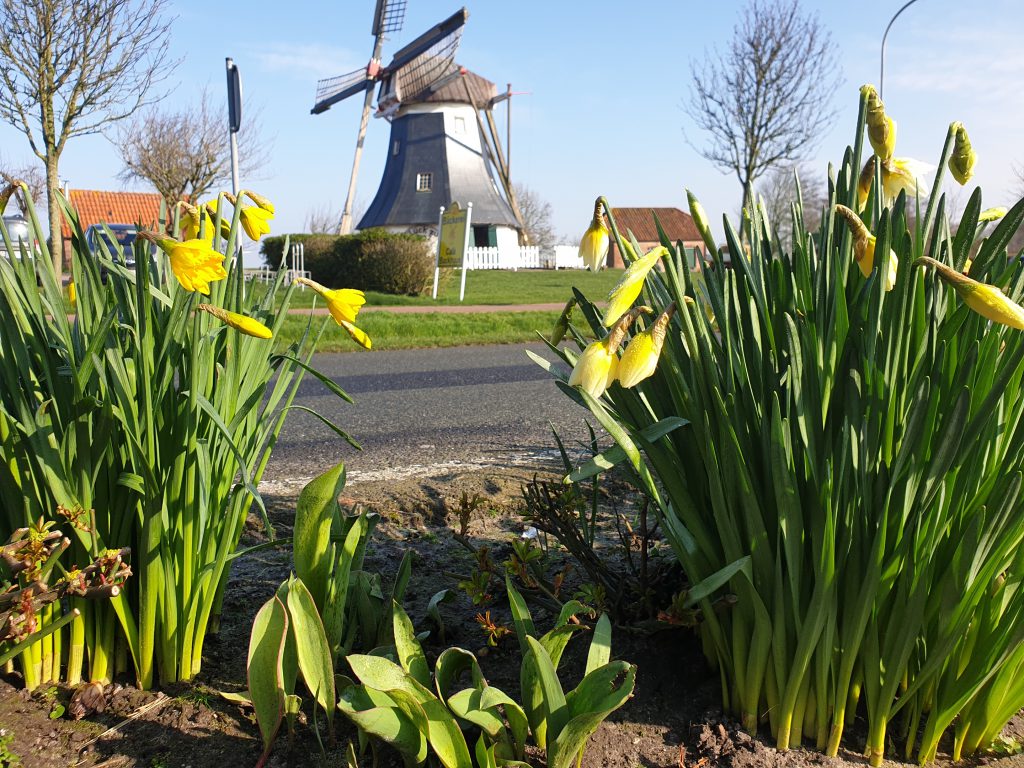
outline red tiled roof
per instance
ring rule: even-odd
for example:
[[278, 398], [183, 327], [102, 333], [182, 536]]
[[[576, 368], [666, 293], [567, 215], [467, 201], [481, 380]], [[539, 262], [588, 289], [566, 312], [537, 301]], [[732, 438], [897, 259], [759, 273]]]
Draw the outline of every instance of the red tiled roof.
[[[159, 219], [161, 196], [157, 193], [115, 192], [71, 189], [69, 193], [69, 202], [76, 211], [83, 231], [93, 224], [103, 223], [110, 224], [138, 224], [155, 229]], [[62, 234], [65, 239], [70, 238], [71, 232], [66, 220], [62, 225]]]
[[684, 242], [703, 241], [690, 215], [677, 208], [667, 207], [639, 207], [637, 208], [612, 208], [612, 214], [619, 230], [624, 236], [630, 230], [639, 243], [656, 242], [660, 240], [655, 221], [655, 216], [667, 235], [674, 242], [680, 240]]

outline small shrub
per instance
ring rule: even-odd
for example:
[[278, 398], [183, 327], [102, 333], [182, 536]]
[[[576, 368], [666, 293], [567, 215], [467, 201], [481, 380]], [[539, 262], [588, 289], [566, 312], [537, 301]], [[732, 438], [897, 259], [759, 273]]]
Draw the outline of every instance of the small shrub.
[[434, 260], [426, 240], [421, 236], [405, 234], [392, 234], [380, 229], [370, 229], [347, 238], [339, 238], [335, 250], [335, 263], [339, 277], [343, 275], [346, 285], [361, 289], [401, 295], [418, 295], [424, 293], [432, 283]]

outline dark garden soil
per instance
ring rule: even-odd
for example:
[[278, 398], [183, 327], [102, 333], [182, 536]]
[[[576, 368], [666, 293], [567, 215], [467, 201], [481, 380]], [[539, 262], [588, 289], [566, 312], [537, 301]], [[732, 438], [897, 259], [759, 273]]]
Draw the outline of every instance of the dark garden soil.
[[[54, 687], [27, 694], [16, 676], [0, 677], [0, 728], [13, 738], [6, 747], [27, 768], [67, 766], [162, 768], [226, 768], [254, 766], [262, 748], [252, 713], [221, 697], [218, 692], [244, 689], [248, 635], [254, 613], [289, 574], [289, 550], [264, 549], [236, 560], [227, 592], [220, 632], [206, 640], [203, 672], [194, 683], [176, 685], [157, 692], [140, 692], [124, 680], [104, 689], [105, 710], [77, 722], [55, 714], [68, 705], [72, 691]], [[506, 558], [510, 541], [526, 527], [519, 514], [521, 485], [531, 477], [513, 470], [351, 486], [346, 491], [346, 503], [363, 503], [382, 514], [365, 565], [391, 579], [404, 551], [414, 551], [413, 575], [406, 596], [406, 606], [418, 629], [433, 629], [424, 646], [431, 660], [443, 647], [424, 610], [436, 591], [451, 587], [457, 596], [441, 607], [448, 643], [476, 651], [489, 682], [517, 696], [520, 658], [514, 635], [490, 650], [474, 617], [479, 610], [457, 587], [452, 572], [469, 571], [474, 558], [455, 538], [460, 500], [478, 493], [487, 499], [474, 516], [469, 532], [474, 544], [489, 544], [495, 563]], [[583, 764], [590, 767], [631, 768], [659, 766], [759, 768], [850, 767], [868, 764], [854, 751], [832, 759], [802, 748], [779, 753], [764, 737], [751, 738], [721, 714], [718, 677], [707, 667], [691, 633], [683, 628], [644, 633], [617, 627], [613, 636], [613, 656], [638, 664], [635, 697], [608, 720], [590, 740]], [[282, 731], [267, 766], [345, 766], [343, 750], [353, 733], [339, 716], [339, 746], [320, 748], [313, 722], [301, 720], [291, 741]], [[279, 536], [289, 536], [295, 497], [267, 497], [272, 519]], [[575, 640], [561, 666], [570, 685], [575, 685], [582, 671], [586, 641]], [[1024, 755], [982, 758], [963, 765], [1024, 766]], [[261, 525], [253, 519], [242, 544], [248, 547], [265, 540]], [[506, 601], [498, 599], [490, 607], [493, 617], [511, 623]], [[1005, 735], [1024, 742], [1024, 717], [1017, 716]], [[402, 765], [396, 754], [381, 748], [380, 766]], [[553, 618], [539, 608], [533, 611], [539, 629], [549, 627]], [[0, 746], [0, 768], [7, 766], [7, 755]], [[554, 554], [553, 572], [562, 567]], [[953, 765], [940, 755], [939, 766]]]

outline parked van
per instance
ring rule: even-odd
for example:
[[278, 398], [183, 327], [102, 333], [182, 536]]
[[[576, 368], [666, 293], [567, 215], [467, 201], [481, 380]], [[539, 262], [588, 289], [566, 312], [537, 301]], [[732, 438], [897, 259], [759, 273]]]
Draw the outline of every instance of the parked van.
[[[27, 220], [20, 216], [6, 215], [2, 217], [3, 226], [6, 231], [16, 258], [21, 258], [21, 244], [28, 250], [31, 256], [35, 256], [38, 251], [38, 244], [34, 242]], [[9, 258], [10, 256], [7, 252], [5, 239], [0, 235], [0, 257]]]

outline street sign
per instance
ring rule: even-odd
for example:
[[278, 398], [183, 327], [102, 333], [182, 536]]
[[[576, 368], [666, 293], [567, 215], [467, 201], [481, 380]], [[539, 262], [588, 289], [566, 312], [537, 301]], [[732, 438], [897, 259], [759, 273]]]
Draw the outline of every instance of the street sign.
[[231, 133], [237, 133], [240, 129], [241, 121], [242, 95], [239, 71], [231, 58], [227, 58], [226, 61], [229, 117], [229, 129]]
[[462, 270], [459, 300], [463, 301], [466, 281], [465, 256], [468, 250], [471, 227], [472, 203], [468, 203], [465, 209], [461, 208], [457, 202], [452, 202], [448, 208], [440, 207], [438, 245], [436, 257], [434, 281], [432, 296], [436, 300], [439, 274], [440, 268], [456, 268]]

